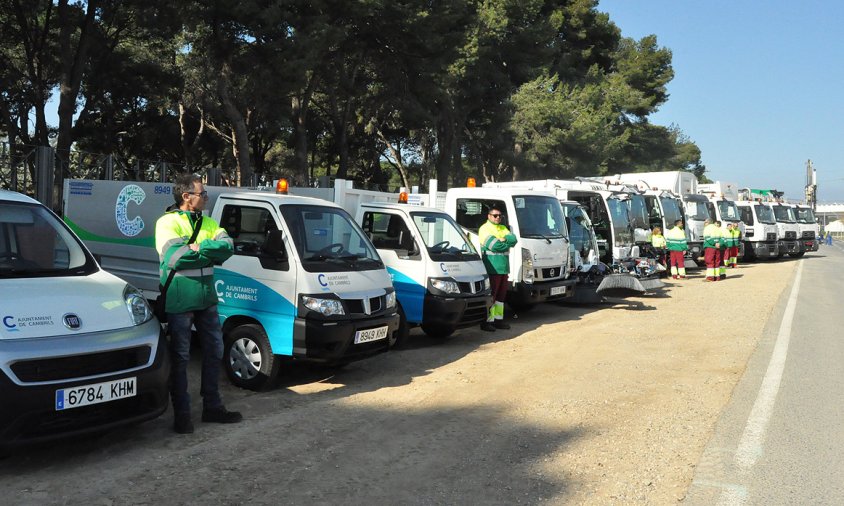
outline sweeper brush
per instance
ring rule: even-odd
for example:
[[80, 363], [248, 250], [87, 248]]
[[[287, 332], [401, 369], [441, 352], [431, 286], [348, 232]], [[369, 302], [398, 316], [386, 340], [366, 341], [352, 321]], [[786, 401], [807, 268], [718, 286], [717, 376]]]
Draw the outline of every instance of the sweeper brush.
[[640, 280], [633, 276], [628, 274], [610, 274], [605, 276], [595, 292], [603, 296], [614, 297], [626, 297], [640, 295], [647, 290]]

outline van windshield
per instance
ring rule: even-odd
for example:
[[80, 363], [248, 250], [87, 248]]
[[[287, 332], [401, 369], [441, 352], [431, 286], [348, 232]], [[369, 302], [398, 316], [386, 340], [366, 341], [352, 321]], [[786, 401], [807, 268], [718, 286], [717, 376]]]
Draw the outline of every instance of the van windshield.
[[0, 278], [12, 278], [70, 276], [90, 275], [99, 269], [92, 257], [68, 228], [44, 206], [37, 204], [10, 202], [2, 202], [0, 206]]
[[559, 200], [552, 196], [536, 196], [521, 195], [512, 197], [517, 216], [520, 235], [526, 238], [542, 238], [551, 239], [567, 237], [568, 235], [565, 225], [565, 221]]
[[373, 245], [360, 228], [345, 210], [333, 207], [313, 205], [281, 205], [280, 209], [303, 267], [307, 272], [334, 272], [376, 270], [384, 267]]
[[411, 212], [412, 219], [419, 232], [432, 260], [438, 261], [449, 260], [481, 260], [473, 245], [468, 241], [460, 228], [449, 215], [444, 213], [422, 212]]

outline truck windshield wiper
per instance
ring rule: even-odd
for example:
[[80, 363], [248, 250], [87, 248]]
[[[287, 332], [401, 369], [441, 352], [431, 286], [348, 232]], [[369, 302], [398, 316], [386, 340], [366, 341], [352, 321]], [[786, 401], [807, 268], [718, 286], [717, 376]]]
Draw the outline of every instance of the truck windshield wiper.
[[564, 237], [561, 235], [557, 235], [549, 237], [540, 233], [532, 233], [530, 234], [523, 234], [523, 237], [532, 238], [541, 238], [545, 240], [548, 244], [552, 244], [551, 238], [560, 238]]

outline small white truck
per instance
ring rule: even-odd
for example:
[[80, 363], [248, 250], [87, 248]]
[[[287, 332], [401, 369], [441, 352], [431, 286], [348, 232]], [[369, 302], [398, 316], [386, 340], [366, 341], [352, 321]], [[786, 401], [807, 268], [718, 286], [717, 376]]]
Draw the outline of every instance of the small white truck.
[[476, 247], [480, 248], [477, 232], [486, 221], [489, 209], [493, 206], [501, 207], [505, 214], [501, 223], [509, 227], [518, 239], [517, 245], [510, 250], [510, 265], [508, 302], [516, 311], [524, 311], [539, 303], [567, 298], [573, 295], [577, 279], [573, 274], [568, 232], [563, 211], [555, 194], [521, 188], [485, 187], [451, 188], [447, 190], [443, 208], [469, 235]]
[[[235, 385], [250, 389], [260, 389], [277, 377], [283, 356], [329, 364], [342, 364], [385, 351], [399, 324], [395, 290], [376, 248], [350, 215], [338, 205], [315, 198], [223, 187], [208, 187], [210, 216], [226, 229], [234, 243], [234, 255], [215, 269], [217, 295], [224, 336], [224, 370]], [[104, 268], [144, 290], [149, 299], [158, 297], [159, 261], [154, 245], [154, 223], [174, 201], [171, 184], [88, 180], [66, 180], [65, 185], [64, 220], [100, 259]]]
[[452, 218], [446, 213], [437, 209], [404, 203], [360, 202], [356, 210], [356, 219], [377, 249], [390, 275], [397, 294], [400, 325], [396, 337], [397, 342], [405, 339], [411, 326], [419, 326], [428, 335], [434, 337], [447, 337], [457, 329], [474, 326], [486, 321], [489, 308], [492, 303], [489, 279], [478, 252]]

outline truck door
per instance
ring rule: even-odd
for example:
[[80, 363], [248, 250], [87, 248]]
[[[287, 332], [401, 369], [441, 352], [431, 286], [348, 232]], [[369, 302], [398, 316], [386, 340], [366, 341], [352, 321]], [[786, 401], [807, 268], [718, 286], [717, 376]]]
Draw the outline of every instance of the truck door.
[[364, 211], [362, 218], [362, 227], [381, 256], [390, 275], [399, 302], [409, 323], [422, 323], [424, 301], [427, 285], [426, 263], [423, 259], [422, 252], [402, 213], [380, 210]]
[[234, 242], [234, 254], [222, 266], [217, 268], [217, 280], [215, 284], [221, 316], [228, 318], [236, 315], [254, 318], [263, 326], [275, 354], [291, 356], [296, 299], [295, 294], [296, 267], [275, 212], [270, 204], [255, 201], [243, 202], [234, 201], [223, 205], [220, 216], [220, 226], [225, 229]]

